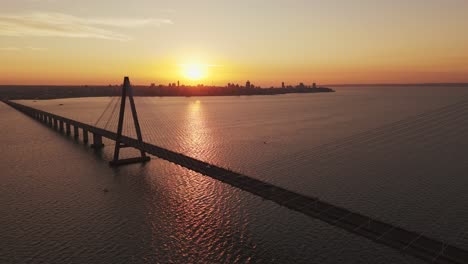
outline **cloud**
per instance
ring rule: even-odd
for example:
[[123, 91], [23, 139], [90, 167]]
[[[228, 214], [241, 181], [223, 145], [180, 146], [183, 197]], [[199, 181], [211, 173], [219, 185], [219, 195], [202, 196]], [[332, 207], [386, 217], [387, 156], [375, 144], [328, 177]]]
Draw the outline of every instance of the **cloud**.
[[207, 64], [191, 63], [187, 63], [185, 64], [178, 64], [178, 66], [183, 67], [197, 66], [206, 67], [222, 67], [222, 65], [214, 64]]
[[33, 51], [43, 51], [47, 50], [47, 48], [35, 47], [26, 47], [26, 49]]
[[21, 48], [15, 47], [0, 47], [0, 51], [17, 51], [21, 50]]
[[0, 47], [0, 51], [20, 51], [24, 50], [35, 51], [43, 51], [47, 50], [46, 48], [32, 47]]
[[146, 26], [159, 26], [173, 23], [170, 19], [147, 18], [138, 19], [128, 18], [83, 18], [61, 13], [31, 13], [29, 14], [0, 15], [0, 36], [11, 36], [20, 37], [24, 36], [45, 37], [91, 38], [110, 40], [128, 41], [132, 37], [113, 31], [117, 28], [132, 28]]

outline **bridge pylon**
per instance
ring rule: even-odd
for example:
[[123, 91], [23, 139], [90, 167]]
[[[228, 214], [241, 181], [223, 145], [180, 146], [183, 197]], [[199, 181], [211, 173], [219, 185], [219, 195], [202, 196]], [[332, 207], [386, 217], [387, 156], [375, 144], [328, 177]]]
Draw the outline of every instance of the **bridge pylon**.
[[141, 157], [123, 159], [119, 159], [120, 149], [128, 147], [123, 143], [121, 142], [123, 126], [125, 111], [126, 103], [126, 99], [128, 96], [129, 100], [132, 114], [138, 142], [143, 144], [142, 136], [137, 113], [133, 96], [133, 91], [130, 82], [129, 77], [125, 77], [124, 82], [122, 87], [121, 102], [116, 142], [115, 146], [114, 157], [112, 161], [110, 161], [110, 165], [113, 166], [128, 165], [126, 164], [140, 163], [149, 161], [150, 159], [143, 150], [140, 150]]

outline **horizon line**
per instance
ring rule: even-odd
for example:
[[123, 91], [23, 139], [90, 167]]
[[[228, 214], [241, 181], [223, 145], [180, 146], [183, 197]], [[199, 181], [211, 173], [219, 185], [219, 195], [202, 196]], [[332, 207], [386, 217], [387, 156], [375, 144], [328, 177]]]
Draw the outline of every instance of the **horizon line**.
[[[357, 86], [441, 86], [445, 85], [452, 86], [468, 86], [468, 82], [416, 82], [414, 83], [341, 83], [321, 84], [317, 83], [317, 86], [332, 86], [336, 87]], [[6, 86], [15, 87], [64, 87], [106, 87], [119, 85], [120, 87], [121, 84], [64, 84], [0, 84], [0, 87], [8, 87]], [[215, 85], [201, 84], [207, 87], [227, 87], [224, 85]], [[268, 89], [272, 87], [277, 88], [281, 88], [281, 86], [259, 86], [263, 89]], [[151, 85], [136, 84], [132, 84], [132, 86], [146, 87], [150, 87]], [[199, 85], [189, 85], [185, 84], [179, 86], [191, 87], [195, 87]], [[166, 84], [157, 84], [156, 87], [160, 85], [167, 86]]]

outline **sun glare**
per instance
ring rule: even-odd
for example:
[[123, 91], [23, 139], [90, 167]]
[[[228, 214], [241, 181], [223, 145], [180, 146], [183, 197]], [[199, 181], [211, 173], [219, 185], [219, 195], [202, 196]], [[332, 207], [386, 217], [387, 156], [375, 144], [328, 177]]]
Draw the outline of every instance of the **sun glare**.
[[205, 78], [207, 74], [206, 68], [204, 65], [198, 64], [185, 64], [183, 65], [182, 66], [182, 72], [185, 78], [192, 80], [199, 80]]

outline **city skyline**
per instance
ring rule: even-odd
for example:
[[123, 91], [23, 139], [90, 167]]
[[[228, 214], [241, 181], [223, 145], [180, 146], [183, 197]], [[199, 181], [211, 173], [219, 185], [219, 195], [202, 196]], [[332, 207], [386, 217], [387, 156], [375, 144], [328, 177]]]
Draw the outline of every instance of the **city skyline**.
[[363, 84], [380, 83], [453, 83], [468, 82], [468, 36], [462, 32], [468, 25], [468, 19], [465, 15], [468, 3], [456, 0], [444, 1], [437, 0], [404, 2], [400, 0], [391, 2], [363, 0], [358, 2], [340, 1], [297, 1], [293, 3], [285, 1], [238, 1], [230, 3], [215, 1], [157, 1], [142, 0], [132, 4], [122, 1], [89, 1], [20, 0], [3, 3], [0, 13], [0, 56], [2, 60], [0, 84], [50, 85], [105, 85], [119, 82], [122, 76], [130, 75], [135, 84], [168, 83], [177, 80], [188, 85], [204, 84], [223, 86], [230, 82], [243, 84], [247, 79], [262, 87], [278, 86], [282, 82], [294, 85], [300, 83], [338, 84], [357, 83]]

